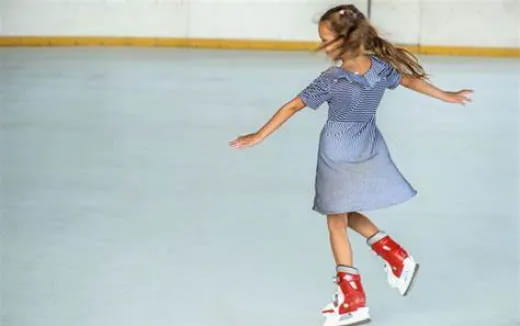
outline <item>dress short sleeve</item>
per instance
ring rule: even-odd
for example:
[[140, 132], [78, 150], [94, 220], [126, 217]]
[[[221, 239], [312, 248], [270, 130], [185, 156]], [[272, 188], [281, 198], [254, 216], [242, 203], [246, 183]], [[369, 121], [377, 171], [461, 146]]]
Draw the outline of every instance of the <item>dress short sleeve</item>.
[[402, 76], [400, 72], [390, 65], [388, 65], [385, 76], [387, 81], [387, 88], [391, 89], [395, 89], [396, 87], [400, 85], [400, 83]]
[[301, 91], [298, 95], [307, 106], [315, 110], [324, 102], [330, 99], [330, 79], [323, 71], [319, 76], [314, 79], [310, 84]]

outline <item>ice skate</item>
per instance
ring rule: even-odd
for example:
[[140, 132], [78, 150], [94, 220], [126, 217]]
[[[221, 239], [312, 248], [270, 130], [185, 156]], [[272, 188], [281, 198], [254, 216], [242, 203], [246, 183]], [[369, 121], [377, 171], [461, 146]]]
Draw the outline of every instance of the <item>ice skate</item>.
[[324, 326], [334, 326], [361, 325], [370, 322], [369, 309], [366, 305], [366, 297], [361, 282], [361, 277], [355, 268], [351, 268], [349, 272], [338, 271], [336, 277], [334, 277], [334, 282], [337, 286], [337, 290], [333, 295], [333, 300], [320, 311], [325, 318]]
[[419, 266], [411, 255], [388, 235], [385, 232], [381, 231], [367, 239], [367, 244], [373, 249], [374, 253], [382, 258], [385, 262], [384, 266], [387, 276], [387, 280], [390, 286], [397, 289], [402, 296], [407, 295], [412, 285], [417, 273]]

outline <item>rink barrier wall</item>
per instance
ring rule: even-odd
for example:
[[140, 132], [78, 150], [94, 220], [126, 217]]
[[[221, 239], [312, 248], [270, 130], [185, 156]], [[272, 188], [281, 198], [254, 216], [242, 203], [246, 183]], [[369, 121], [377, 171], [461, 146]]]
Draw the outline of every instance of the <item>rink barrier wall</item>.
[[[175, 38], [127, 37], [76, 37], [72, 36], [68, 37], [36, 36], [0, 36], [0, 46], [127, 46], [150, 47], [179, 47], [225, 49], [277, 50], [313, 51], [320, 43], [307, 41], [284, 41], [262, 40], [220, 39], [197, 39]], [[520, 57], [520, 48], [494, 47], [453, 46], [420, 45], [396, 44], [418, 54], [435, 55], [476, 56], [505, 57]]]

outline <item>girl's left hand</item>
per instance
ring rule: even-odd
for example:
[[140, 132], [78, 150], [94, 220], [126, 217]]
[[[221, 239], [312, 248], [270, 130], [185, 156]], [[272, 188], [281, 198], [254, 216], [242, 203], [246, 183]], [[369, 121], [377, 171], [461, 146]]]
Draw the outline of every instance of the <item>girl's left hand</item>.
[[249, 134], [237, 137], [235, 140], [229, 142], [230, 146], [237, 148], [247, 147], [248, 146], [252, 146], [260, 142], [261, 140], [260, 136], [255, 133], [250, 133], [252, 134]]
[[456, 92], [451, 92], [447, 91], [443, 93], [445, 93], [445, 97], [442, 99], [446, 102], [453, 103], [459, 103], [463, 105], [467, 104], [465, 103], [473, 101], [469, 98], [469, 96], [472, 92], [473, 94], [473, 90], [468, 89], [464, 89]]

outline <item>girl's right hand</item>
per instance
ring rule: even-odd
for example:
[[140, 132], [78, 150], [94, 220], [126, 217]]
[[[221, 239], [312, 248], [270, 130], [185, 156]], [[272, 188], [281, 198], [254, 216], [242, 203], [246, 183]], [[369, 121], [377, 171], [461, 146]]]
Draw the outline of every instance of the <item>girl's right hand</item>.
[[237, 148], [252, 146], [260, 142], [261, 138], [258, 134], [254, 133], [250, 133], [252, 134], [249, 134], [237, 137], [235, 140], [229, 142], [230, 146]]

